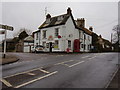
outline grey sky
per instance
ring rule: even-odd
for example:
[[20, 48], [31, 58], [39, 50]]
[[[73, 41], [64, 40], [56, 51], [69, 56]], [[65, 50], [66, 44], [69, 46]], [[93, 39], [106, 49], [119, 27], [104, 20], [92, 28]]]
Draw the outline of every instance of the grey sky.
[[70, 3], [66, 2], [2, 2], [2, 23], [4, 24], [11, 25], [13, 26], [15, 30], [12, 32], [13, 31], [9, 31], [7, 36], [10, 37], [11, 37], [22, 28], [26, 28], [32, 30], [30, 31], [34, 31], [37, 30], [38, 26], [42, 24], [44, 22], [45, 18], [45, 7], [47, 7], [47, 11], [52, 15], [50, 16], [55, 16], [66, 13], [66, 10], [69, 6], [72, 10], [72, 14], [73, 12], [74, 19], [81, 18], [85, 18], [86, 20], [86, 27], [93, 26], [94, 30], [94, 32], [98, 34], [98, 35], [101, 34], [105, 39], [109, 39], [110, 41], [110, 35], [112, 32], [113, 25], [114, 26], [118, 24], [118, 3], [116, 2], [68, 2]]

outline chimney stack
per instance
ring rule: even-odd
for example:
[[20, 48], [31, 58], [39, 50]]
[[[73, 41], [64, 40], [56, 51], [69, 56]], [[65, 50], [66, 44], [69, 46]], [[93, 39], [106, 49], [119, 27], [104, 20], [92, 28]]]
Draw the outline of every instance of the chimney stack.
[[67, 14], [71, 14], [72, 12], [71, 8], [69, 7], [68, 6], [67, 13]]
[[93, 27], [91, 25], [89, 28], [90, 31], [93, 31]]
[[84, 29], [85, 25], [85, 19], [83, 18], [79, 19], [77, 19], [77, 24], [79, 27], [83, 27]]
[[46, 19], [50, 19], [51, 17], [50, 13], [49, 15], [48, 13], [46, 16]]

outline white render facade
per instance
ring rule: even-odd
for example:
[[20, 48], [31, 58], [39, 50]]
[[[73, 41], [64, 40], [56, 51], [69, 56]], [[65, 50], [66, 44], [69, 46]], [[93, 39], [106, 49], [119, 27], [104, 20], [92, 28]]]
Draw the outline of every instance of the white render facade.
[[[86, 33], [84, 30], [76, 28], [73, 21], [71, 14], [67, 20], [64, 25], [59, 25], [43, 28], [38, 31], [34, 33], [34, 46], [39, 45], [43, 45], [45, 47], [44, 51], [47, 52], [51, 51], [50, 50], [50, 43], [52, 43], [52, 52], [65, 52], [69, 50], [69, 52], [76, 52], [75, 50], [75, 40], [79, 40], [79, 50], [77, 52], [90, 52], [92, 41], [92, 36]], [[78, 48], [78, 44], [76, 44], [77, 46]], [[59, 18], [59, 17], [60, 16], [56, 17]], [[62, 18], [61, 19], [62, 21]]]

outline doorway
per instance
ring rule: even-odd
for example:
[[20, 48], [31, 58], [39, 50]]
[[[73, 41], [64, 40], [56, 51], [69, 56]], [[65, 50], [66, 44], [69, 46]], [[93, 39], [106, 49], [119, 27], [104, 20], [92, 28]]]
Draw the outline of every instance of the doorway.
[[49, 45], [49, 51], [52, 52], [52, 42], [50, 42]]

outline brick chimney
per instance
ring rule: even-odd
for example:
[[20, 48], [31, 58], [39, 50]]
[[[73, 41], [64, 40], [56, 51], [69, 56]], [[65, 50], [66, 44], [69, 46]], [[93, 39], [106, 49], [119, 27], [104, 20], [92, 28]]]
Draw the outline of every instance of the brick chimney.
[[67, 13], [67, 14], [71, 14], [72, 12], [71, 8], [69, 7], [68, 6]]
[[89, 28], [90, 31], [93, 31], [93, 27], [91, 25]]
[[79, 27], [83, 27], [84, 29], [85, 25], [85, 19], [83, 18], [79, 19], [77, 19], [77, 24]]

